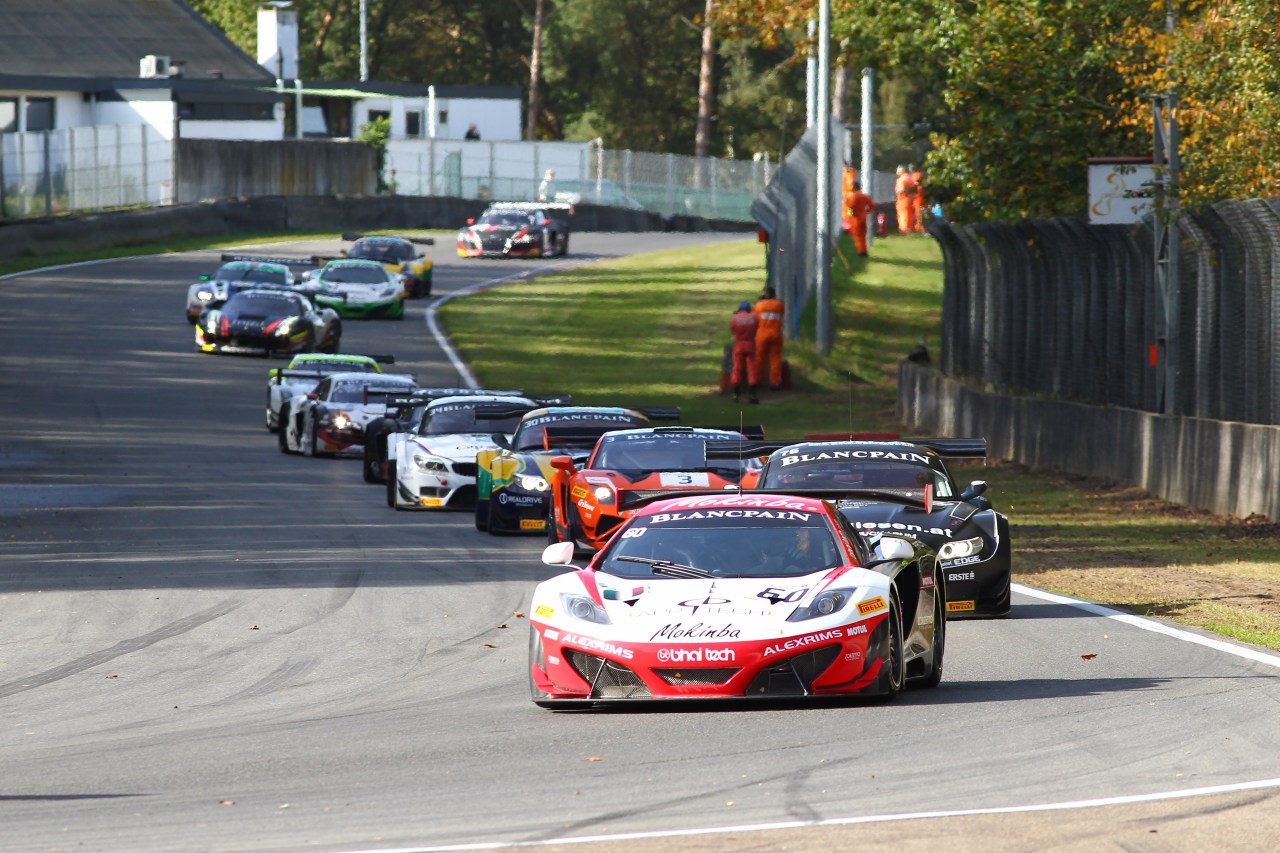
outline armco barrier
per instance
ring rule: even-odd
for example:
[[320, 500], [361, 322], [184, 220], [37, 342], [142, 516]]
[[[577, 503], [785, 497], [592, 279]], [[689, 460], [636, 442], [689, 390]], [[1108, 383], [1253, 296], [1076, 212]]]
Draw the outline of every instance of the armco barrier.
[[[331, 197], [268, 196], [153, 208], [0, 223], [0, 260], [26, 256], [136, 245], [186, 237], [296, 231], [342, 231], [388, 229], [454, 229], [480, 214], [487, 204], [483, 201], [443, 197], [375, 196], [349, 198]], [[648, 231], [752, 231], [755, 227], [749, 223], [688, 217], [665, 218], [648, 211], [582, 204], [576, 206], [572, 223], [573, 231], [643, 232]]]
[[1106, 478], [1138, 486], [1165, 500], [1243, 518], [1255, 514], [1280, 522], [1280, 426], [1247, 424], [1027, 397], [1005, 396], [971, 388], [934, 370], [904, 360], [899, 363], [897, 415], [911, 430], [932, 435], [986, 437], [990, 456], [1034, 466], [1052, 466], [1072, 473]]

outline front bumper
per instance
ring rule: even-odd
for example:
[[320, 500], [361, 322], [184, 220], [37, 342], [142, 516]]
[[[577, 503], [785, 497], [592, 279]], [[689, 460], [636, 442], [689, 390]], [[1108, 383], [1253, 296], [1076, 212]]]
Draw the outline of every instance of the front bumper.
[[869, 619], [827, 630], [745, 642], [710, 638], [694, 643], [628, 643], [603, 640], [553, 627], [534, 618], [531, 622], [530, 678], [535, 691], [556, 702], [580, 700], [585, 704], [618, 701], [686, 699], [760, 699], [883, 694], [888, 692], [889, 638], [887, 612]]
[[503, 488], [492, 491], [489, 500], [489, 522], [491, 530], [531, 533], [540, 533], [545, 531], [551, 500], [550, 491], [540, 492], [529, 492], [519, 489]]
[[476, 498], [476, 463], [449, 462], [451, 470], [443, 472], [423, 472], [410, 461], [405, 467], [409, 470], [401, 473], [397, 465], [398, 478], [396, 486], [400, 501], [410, 509], [434, 509], [455, 508], [466, 509], [473, 508]]

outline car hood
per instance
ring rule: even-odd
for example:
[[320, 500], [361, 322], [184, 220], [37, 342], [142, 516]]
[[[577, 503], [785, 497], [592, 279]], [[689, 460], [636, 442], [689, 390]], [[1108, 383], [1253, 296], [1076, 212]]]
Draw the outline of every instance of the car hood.
[[454, 462], [462, 461], [474, 462], [477, 452], [491, 450], [497, 447], [490, 434], [475, 435], [467, 434], [454, 434], [435, 436], [420, 436], [413, 439], [412, 444], [415, 448], [419, 448], [432, 455], [444, 458]]

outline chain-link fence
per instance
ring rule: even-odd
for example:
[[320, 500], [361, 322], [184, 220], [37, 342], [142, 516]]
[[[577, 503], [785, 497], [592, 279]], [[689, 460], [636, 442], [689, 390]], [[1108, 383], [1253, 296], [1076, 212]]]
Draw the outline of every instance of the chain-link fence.
[[93, 210], [136, 205], [147, 206], [173, 204], [173, 144], [148, 124], [120, 126], [88, 127], [0, 134], [0, 218], [47, 215], [74, 210]]
[[[927, 227], [943, 248], [945, 281], [940, 366], [946, 374], [1001, 391], [1213, 419], [1269, 424], [1280, 422], [1280, 199], [1253, 199], [1183, 211], [1181, 218], [1180, 277], [1174, 286], [1163, 365], [1156, 327], [1161, 304], [1156, 291], [1154, 239], [1150, 220], [1137, 226], [1090, 225], [1083, 219], [1069, 218], [959, 227], [934, 219]], [[1161, 402], [1162, 370], [1170, 371], [1170, 394]]]
[[767, 156], [748, 162], [665, 154], [605, 150], [595, 143], [547, 142], [507, 142], [428, 139], [424, 140], [394, 140], [388, 143], [384, 173], [387, 184], [397, 193], [409, 195], [441, 195], [482, 200], [531, 201], [546, 193], [549, 199], [573, 202], [584, 201], [610, 206], [649, 210], [665, 216], [684, 215], [749, 222], [751, 202], [771, 177]]

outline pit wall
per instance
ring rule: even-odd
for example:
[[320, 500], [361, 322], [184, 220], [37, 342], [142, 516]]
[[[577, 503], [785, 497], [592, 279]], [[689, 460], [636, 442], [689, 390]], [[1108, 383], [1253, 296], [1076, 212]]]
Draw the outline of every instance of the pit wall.
[[1280, 427], [1155, 414], [1132, 409], [1088, 405], [1028, 397], [1005, 396], [970, 388], [934, 370], [904, 360], [899, 363], [897, 414], [900, 421], [915, 433], [954, 437], [985, 437], [990, 456], [1035, 467], [1054, 467], [1073, 473], [1133, 484], [1166, 501], [1242, 518], [1255, 514], [1280, 521]]
[[[220, 200], [153, 208], [0, 223], [0, 260], [22, 257], [155, 243], [176, 238], [298, 231], [332, 231], [336, 233], [365, 230], [398, 229], [415, 230], [460, 228], [468, 218], [478, 217], [487, 205], [482, 201], [445, 197], [378, 196], [348, 198], [327, 196], [274, 196]], [[651, 212], [579, 203], [571, 221], [573, 232], [709, 231], [755, 232], [753, 224], [684, 216], [664, 217]]]

